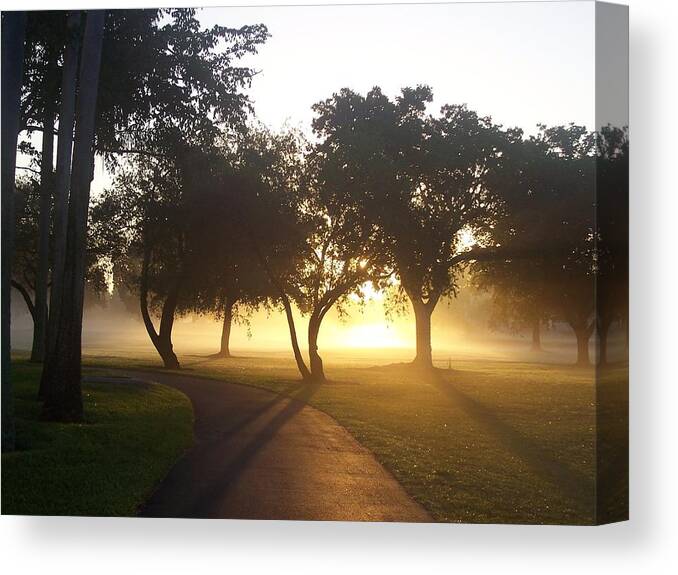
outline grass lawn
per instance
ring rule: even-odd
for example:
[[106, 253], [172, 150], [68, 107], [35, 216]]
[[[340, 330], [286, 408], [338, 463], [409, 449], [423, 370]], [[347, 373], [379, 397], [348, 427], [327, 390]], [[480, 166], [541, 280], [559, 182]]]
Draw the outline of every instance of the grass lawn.
[[2, 455], [2, 514], [50, 515], [130, 516], [136, 514], [137, 508], [165, 475], [178, 457], [192, 442], [192, 409], [189, 400], [178, 391], [155, 384], [142, 385], [131, 383], [85, 383], [83, 387], [86, 421], [82, 424], [63, 424], [44, 422], [39, 419], [41, 403], [35, 400], [41, 367], [22, 361], [14, 362], [13, 375], [16, 401], [17, 451]]
[[[182, 357], [183, 373], [251, 385], [296, 397], [330, 414], [387, 467], [411, 495], [442, 522], [594, 523], [596, 454], [596, 390], [591, 369], [541, 364], [482, 361], [453, 363], [453, 367], [430, 378], [404, 364], [375, 367], [326, 360], [326, 372], [331, 381], [321, 386], [302, 385], [292, 360], [272, 355], [215, 360], [193, 355]], [[626, 409], [628, 398], [624, 381], [626, 368], [615, 368], [606, 373], [603, 384], [608, 409], [617, 414]], [[106, 367], [159, 368], [159, 361], [151, 354], [135, 358], [95, 355], [86, 357], [88, 365]], [[626, 419], [618, 416], [608, 426], [608, 435], [624, 438]], [[612, 478], [617, 495], [624, 497], [627, 477]], [[614, 461], [620, 455], [608, 446], [606, 461]]]

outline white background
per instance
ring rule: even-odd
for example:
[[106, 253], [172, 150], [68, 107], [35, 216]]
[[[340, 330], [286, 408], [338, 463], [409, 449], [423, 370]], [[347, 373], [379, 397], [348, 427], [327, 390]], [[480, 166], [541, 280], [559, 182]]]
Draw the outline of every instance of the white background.
[[[350, 573], [483, 573], [488, 572], [555, 573], [673, 573], [678, 565], [677, 493], [678, 489], [677, 443], [678, 379], [673, 372], [678, 349], [674, 335], [676, 316], [676, 249], [677, 181], [676, 120], [678, 54], [675, 3], [670, 0], [631, 0], [631, 206], [631, 507], [631, 522], [598, 528], [566, 527], [366, 524], [172, 520], [2, 517], [0, 521], [0, 560], [6, 573], [135, 573], [161, 571], [165, 573], [241, 572]], [[1, 8], [46, 8], [47, 2], [1, 0]], [[110, 7], [112, 2], [70, 1], [49, 7]], [[222, 5], [228, 2], [180, 0], [179, 5]], [[126, 1], [115, 7], [154, 5], [155, 1]]]

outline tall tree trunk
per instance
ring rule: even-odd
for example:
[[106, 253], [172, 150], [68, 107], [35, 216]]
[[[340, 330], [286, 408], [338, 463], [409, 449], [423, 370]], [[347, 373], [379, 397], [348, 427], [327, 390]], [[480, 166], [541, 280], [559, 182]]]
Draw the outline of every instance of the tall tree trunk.
[[224, 358], [231, 358], [230, 349], [230, 338], [233, 315], [233, 309], [235, 302], [232, 298], [227, 297], [225, 301], [224, 310], [224, 314], [222, 326], [222, 330], [220, 344], [220, 350], [217, 356]]
[[1, 443], [2, 451], [12, 451], [15, 446], [14, 401], [11, 377], [11, 358], [10, 327], [12, 262], [14, 247], [14, 232], [15, 220], [14, 209], [16, 154], [20, 115], [20, 98], [23, 70], [26, 12], [3, 12], [1, 30], [2, 34], [1, 59], [0, 108], [2, 127], [0, 148], [1, 158], [1, 215], [2, 221], [1, 262], [1, 341], [1, 394], [2, 406]]
[[416, 354], [413, 363], [418, 366], [427, 369], [433, 369], [431, 338], [431, 318], [433, 306], [424, 303], [413, 299], [412, 303], [415, 316], [416, 330]]
[[45, 355], [47, 326], [48, 322], [48, 286], [49, 274], [51, 214], [53, 183], [53, 164], [55, 113], [57, 62], [58, 53], [53, 50], [49, 57], [47, 77], [45, 81], [44, 92], [45, 99], [43, 121], [40, 178], [40, 188], [38, 257], [35, 290], [35, 316], [31, 356], [31, 362], [42, 362]]
[[322, 359], [318, 352], [318, 343], [317, 343], [320, 327], [324, 314], [318, 310], [314, 310], [309, 320], [308, 333], [309, 356], [311, 376], [314, 381], [323, 382], [326, 380]]
[[174, 351], [171, 337], [180, 286], [180, 281], [176, 281], [164, 303], [161, 315], [159, 330], [156, 331], [148, 306], [148, 272], [150, 261], [150, 247], [145, 246], [140, 283], [140, 308], [144, 325], [151, 340], [162, 360], [165, 368], [177, 370], [181, 367]]
[[577, 344], [577, 364], [582, 366], [586, 366], [590, 364], [589, 353], [589, 337], [585, 330], [580, 330], [576, 332]]
[[81, 383], [81, 347], [85, 273], [86, 238], [90, 188], [94, 165], [94, 129], [105, 12], [97, 10], [87, 12], [80, 69], [79, 90], [76, 114], [76, 125], [68, 219], [67, 245], [62, 299], [57, 331], [57, 339], [54, 359], [44, 366], [49, 368], [48, 381], [43, 412], [47, 419], [62, 421], [81, 421], [83, 413]]
[[54, 191], [54, 217], [52, 266], [45, 366], [42, 373], [39, 392], [41, 398], [45, 398], [49, 379], [46, 375], [53, 370], [47, 365], [57, 354], [57, 336], [63, 293], [64, 274], [66, 251], [68, 216], [68, 204], [70, 184], [73, 136], [75, 112], [78, 54], [80, 47], [80, 35], [81, 15], [78, 10], [69, 14], [67, 21], [68, 38], [64, 51], [61, 84], [61, 98], [59, 118], [56, 173]]
[[542, 351], [541, 338], [541, 324], [540, 319], [535, 319], [532, 323], [532, 342], [531, 349], [534, 351]]

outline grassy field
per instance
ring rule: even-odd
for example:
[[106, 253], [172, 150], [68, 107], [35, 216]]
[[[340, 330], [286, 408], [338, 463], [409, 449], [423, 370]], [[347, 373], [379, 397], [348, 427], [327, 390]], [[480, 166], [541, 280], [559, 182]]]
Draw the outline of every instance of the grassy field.
[[59, 424], [40, 421], [40, 403], [35, 399], [41, 367], [20, 361], [13, 364], [17, 422], [17, 451], [2, 455], [2, 514], [125, 516], [136, 514], [136, 510], [192, 440], [192, 411], [189, 400], [182, 394], [169, 388], [154, 384], [142, 385], [130, 383], [85, 383], [83, 387], [86, 419], [83, 424]]
[[[596, 452], [596, 393], [593, 370], [543, 364], [481, 361], [459, 361], [429, 377], [402, 363], [381, 367], [366, 367], [367, 362], [326, 361], [326, 371], [331, 381], [323, 385], [302, 385], [293, 363], [287, 357], [273, 355], [215, 360], [195, 355], [182, 357], [183, 373], [260, 387], [301, 399], [333, 416], [379, 459], [412, 495], [442, 522], [594, 523]], [[603, 382], [608, 408], [617, 413], [628, 403], [624, 382], [625, 368], [609, 369]], [[96, 354], [85, 358], [89, 366], [112, 367], [159, 368], [158, 359], [150, 354], [134, 358]], [[621, 417], [608, 424], [610, 434], [623, 438], [626, 421]], [[621, 498], [626, 488], [622, 477], [615, 491]], [[616, 453], [605, 454], [610, 461], [616, 459]]]

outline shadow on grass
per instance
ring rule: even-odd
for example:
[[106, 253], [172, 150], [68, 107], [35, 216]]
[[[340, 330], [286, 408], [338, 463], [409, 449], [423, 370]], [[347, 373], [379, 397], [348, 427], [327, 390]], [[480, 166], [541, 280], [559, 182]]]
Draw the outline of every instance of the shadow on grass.
[[568, 498], [578, 503], [587, 503], [587, 499], [593, 500], [594, 494], [594, 484], [591, 478], [554, 457], [552, 453], [533, 440], [525, 436], [501, 419], [494, 410], [467, 395], [445, 377], [441, 371], [436, 369], [432, 372], [420, 372], [422, 378], [424, 378], [450, 400], [458, 405], [471, 417], [496, 438], [503, 447], [521, 459], [539, 476], [561, 490]]

